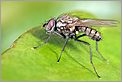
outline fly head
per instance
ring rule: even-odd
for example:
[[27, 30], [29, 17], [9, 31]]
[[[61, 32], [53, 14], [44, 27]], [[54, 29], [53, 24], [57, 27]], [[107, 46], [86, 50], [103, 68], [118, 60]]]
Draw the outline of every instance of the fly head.
[[54, 18], [50, 19], [47, 23], [46, 22], [43, 26], [45, 29], [47, 33], [50, 33], [54, 31], [55, 25], [56, 22]]

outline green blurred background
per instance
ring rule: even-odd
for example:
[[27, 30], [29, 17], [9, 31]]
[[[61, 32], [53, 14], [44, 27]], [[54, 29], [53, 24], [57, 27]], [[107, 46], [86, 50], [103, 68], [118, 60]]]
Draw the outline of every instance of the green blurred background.
[[79, 10], [89, 12], [93, 14], [98, 18], [109, 19], [115, 19], [120, 20], [121, 16], [120, 18], [120, 2], [118, 1], [52, 1], [34, 2], [35, 1], [30, 2], [10, 1], [2, 1], [1, 4], [1, 15], [2, 31], [1, 29], [2, 35], [2, 49], [0, 49], [0, 52], [2, 52], [6, 50], [12, 43], [16, 38], [29, 29], [42, 24], [52, 17], [56, 17], [63, 13], [70, 12], [70, 11]]

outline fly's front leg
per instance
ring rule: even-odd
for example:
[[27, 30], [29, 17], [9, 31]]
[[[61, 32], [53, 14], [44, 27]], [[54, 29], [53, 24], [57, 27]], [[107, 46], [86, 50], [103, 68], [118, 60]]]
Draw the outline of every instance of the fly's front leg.
[[102, 59], [106, 61], [106, 60], [99, 51], [98, 48], [98, 41], [96, 41], [96, 50]]
[[81, 35], [77, 37], [76, 37], [75, 41], [81, 42], [82, 43], [88, 46], [89, 46], [90, 54], [90, 63], [91, 63], [96, 75], [97, 75], [98, 78], [100, 78], [99, 74], [97, 73], [96, 69], [92, 60], [92, 51], [91, 47], [89, 43], [78, 39], [79, 38], [85, 35]]
[[32, 48], [36, 49], [39, 48], [42, 46], [47, 43], [51, 36], [51, 33], [46, 40], [41, 44]]
[[58, 63], [60, 61], [62, 54], [65, 48], [67, 43], [68, 43], [69, 38], [70, 37], [66, 38], [66, 40], [62, 49], [59, 57], [57, 61]]

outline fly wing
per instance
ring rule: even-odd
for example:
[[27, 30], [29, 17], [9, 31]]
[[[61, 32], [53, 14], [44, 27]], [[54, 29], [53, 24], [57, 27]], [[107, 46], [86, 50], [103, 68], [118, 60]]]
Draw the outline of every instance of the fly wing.
[[118, 22], [119, 21], [114, 20], [110, 20], [98, 19], [81, 19], [80, 22], [81, 25], [88, 26], [113, 26], [111, 27], [117, 26]]

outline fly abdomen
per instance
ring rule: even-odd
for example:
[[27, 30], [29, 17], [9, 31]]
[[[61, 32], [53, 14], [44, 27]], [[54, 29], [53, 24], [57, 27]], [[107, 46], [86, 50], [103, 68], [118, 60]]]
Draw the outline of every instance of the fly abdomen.
[[[93, 32], [94, 36], [92, 36], [90, 35], [91, 39], [98, 41], [102, 40], [101, 39], [101, 37], [100, 33], [96, 31], [94, 34]], [[91, 34], [93, 33], [89, 33]]]
[[97, 41], [101, 40], [101, 36], [100, 33], [95, 30], [91, 28], [87, 27], [83, 26], [85, 27], [80, 27], [79, 31], [82, 31], [83, 32], [92, 39]]

